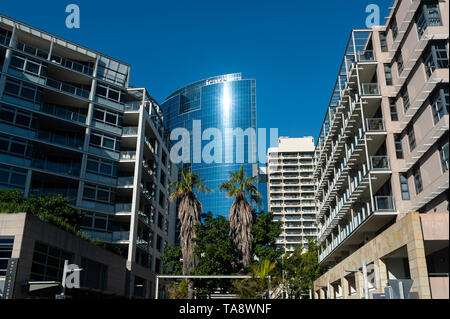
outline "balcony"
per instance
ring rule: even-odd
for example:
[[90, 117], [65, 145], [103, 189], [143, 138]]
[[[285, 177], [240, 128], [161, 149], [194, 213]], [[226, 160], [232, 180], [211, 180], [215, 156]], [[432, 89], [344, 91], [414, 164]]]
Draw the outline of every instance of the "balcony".
[[46, 78], [46, 85], [52, 88], [62, 92], [87, 99], [89, 99], [90, 92], [69, 84], [52, 79], [48, 78]]
[[365, 96], [380, 96], [380, 91], [379, 84], [377, 83], [363, 83], [362, 85], [361, 83], [362, 91], [362, 95]]
[[31, 166], [36, 169], [39, 169], [52, 172], [75, 177], [80, 177], [81, 163], [76, 163], [78, 164], [72, 163], [57, 162], [53, 162], [37, 159], [33, 159], [32, 162]]
[[366, 130], [372, 132], [386, 132], [384, 121], [382, 118], [369, 118], [367, 119], [366, 120]]
[[356, 54], [356, 57], [358, 62], [372, 62], [376, 61], [375, 54], [376, 53], [372, 50], [366, 50], [362, 51], [358, 51]]
[[390, 171], [390, 164], [389, 157], [387, 156], [374, 156], [370, 157], [370, 169], [373, 171]]
[[63, 108], [58, 106], [45, 103], [41, 105], [39, 111], [46, 113], [65, 120], [77, 122], [84, 124], [86, 124], [86, 115], [69, 111]]
[[129, 151], [125, 152], [121, 152], [120, 155], [120, 161], [135, 161], [136, 159], [136, 152], [134, 151]]
[[105, 232], [104, 232], [88, 230], [83, 230], [83, 232], [92, 238], [94, 238], [104, 242], [115, 243], [127, 243], [129, 240], [130, 232], [128, 231]]
[[117, 180], [117, 187], [122, 188], [128, 188], [133, 187], [134, 181], [134, 176], [129, 176], [127, 177], [119, 177]]
[[[392, 196], [379, 196], [374, 198], [374, 206], [373, 208], [369, 202], [364, 203], [359, 211], [351, 216], [350, 220], [341, 230], [338, 234], [334, 236], [327, 246], [319, 255], [319, 263], [331, 257], [338, 257], [341, 251], [347, 250], [344, 246], [357, 245], [363, 240], [364, 233], [377, 231], [388, 222], [396, 217], [397, 213], [395, 209], [395, 203]], [[328, 235], [326, 231], [326, 225], [324, 225], [318, 233], [319, 242], [323, 242]]]
[[138, 132], [138, 127], [124, 127], [122, 131], [122, 136], [137, 136]]
[[130, 214], [132, 210], [132, 203], [119, 203], [115, 205], [115, 212], [116, 214], [120, 213], [124, 214], [122, 213]]

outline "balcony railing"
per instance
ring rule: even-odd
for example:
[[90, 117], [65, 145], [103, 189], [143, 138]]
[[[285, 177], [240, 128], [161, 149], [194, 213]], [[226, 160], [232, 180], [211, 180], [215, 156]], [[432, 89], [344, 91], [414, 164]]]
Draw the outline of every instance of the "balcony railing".
[[10, 42], [10, 38], [8, 37], [6, 37], [2, 35], [0, 35], [0, 44], [8, 46]]
[[41, 111], [48, 114], [53, 115], [60, 118], [71, 121], [75, 121], [81, 123], [86, 123], [86, 115], [69, 111], [61, 107], [60, 107], [46, 103], [41, 105], [40, 110]]
[[391, 212], [396, 210], [395, 207], [395, 202], [393, 197], [391, 196], [378, 196], [376, 197], [375, 198], [375, 210], [378, 211], [387, 211]]
[[119, 203], [115, 205], [115, 212], [118, 213], [130, 213], [132, 209], [132, 204], [130, 203]]
[[93, 68], [90, 67], [80, 63], [72, 61], [73, 60], [66, 59], [58, 56], [52, 55], [51, 60], [53, 62], [61, 65], [72, 70], [91, 76], [93, 75]]
[[117, 186], [120, 187], [132, 187], [134, 182], [134, 176], [130, 176], [126, 177], [119, 177], [117, 181]]
[[380, 95], [379, 83], [363, 83], [362, 86], [362, 95], [369, 96], [376, 96]]
[[357, 61], [360, 62], [371, 62], [376, 60], [375, 57], [375, 52], [372, 50], [366, 50], [362, 51], [358, 51], [357, 54]]
[[131, 112], [138, 111], [140, 110], [141, 104], [139, 103], [128, 103], [124, 105], [124, 109], [125, 113], [127, 111]]
[[371, 166], [371, 170], [377, 171], [378, 170], [390, 170], [390, 164], [389, 157], [387, 156], [373, 156], [370, 158]]
[[382, 118], [368, 118], [367, 120], [366, 118], [367, 130], [367, 131], [378, 132], [385, 132], [385, 128], [384, 121]]
[[81, 89], [72, 85], [58, 81], [53, 79], [47, 78], [46, 81], [46, 85], [60, 91], [88, 99], [90, 94], [89, 91]]
[[124, 127], [122, 133], [122, 135], [127, 136], [133, 136], [138, 134], [138, 127]]
[[71, 163], [53, 162], [42, 160], [37, 159], [33, 159], [32, 162], [32, 166], [33, 168], [46, 170], [57, 173], [78, 177], [80, 176], [81, 164], [82, 163], [74, 164], [76, 163]]
[[129, 151], [127, 152], [121, 152], [120, 155], [120, 160], [136, 160], [136, 152], [134, 151]]

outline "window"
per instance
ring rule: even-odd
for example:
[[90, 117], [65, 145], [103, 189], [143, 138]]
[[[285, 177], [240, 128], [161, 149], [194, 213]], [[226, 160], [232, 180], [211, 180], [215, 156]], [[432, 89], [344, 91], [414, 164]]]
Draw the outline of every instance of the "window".
[[396, 64], [397, 62], [398, 76], [400, 77], [401, 74], [404, 68], [404, 65], [401, 53], [399, 52], [395, 58]]
[[33, 255], [30, 279], [33, 281], [55, 281], [59, 282], [61, 281], [64, 265], [65, 260], [68, 260], [70, 265], [73, 258], [73, 254], [62, 250], [58, 248], [50, 246], [37, 242], [36, 241]]
[[[0, 277], [5, 276], [6, 274], [8, 263], [12, 255], [12, 253], [14, 242], [14, 238], [10, 238], [0, 237]], [[2, 289], [0, 289], [0, 299], [2, 299]], [[2, 288], [1, 285], [0, 288]]]
[[126, 84], [126, 82], [128, 71], [128, 67], [125, 65], [109, 59], [105, 57], [100, 57], [98, 67], [97, 76], [102, 79], [108, 82], [116, 84], [122, 86]]
[[446, 44], [444, 43], [440, 44], [435, 44], [431, 45], [424, 56], [424, 62], [427, 75], [430, 77], [434, 70], [439, 69], [444, 69], [449, 67], [448, 57]]
[[37, 125], [37, 118], [33, 116], [33, 114], [29, 112], [26, 112], [13, 108], [2, 105], [0, 105], [0, 122], [4, 122], [8, 124], [29, 129], [35, 129]]
[[379, 32], [380, 43], [381, 47], [381, 51], [384, 52], [388, 52], [387, 37], [386, 32]]
[[431, 99], [431, 106], [433, 115], [434, 123], [435, 124], [440, 121], [441, 118], [449, 112], [449, 89], [448, 87], [444, 87], [435, 92]]
[[406, 173], [399, 173], [400, 182], [402, 198], [404, 200], [410, 200], [410, 195], [409, 190], [408, 179]]
[[420, 194], [423, 190], [422, 178], [421, 177], [420, 169], [419, 167], [415, 167], [413, 170], [414, 181], [415, 185], [416, 195]]
[[118, 167], [117, 163], [110, 161], [93, 157], [90, 156], [87, 161], [87, 164], [86, 171], [91, 173], [108, 176], [109, 177], [117, 177], [118, 173]]
[[408, 127], [407, 132], [409, 141], [410, 151], [411, 152], [415, 149], [416, 145], [416, 142], [414, 130], [413, 126], [412, 125]]
[[0, 165], [0, 189], [2, 185], [5, 188], [12, 188], [24, 191], [26, 182], [27, 175], [27, 171], [23, 169], [16, 168], [4, 165]]
[[390, 86], [393, 85], [392, 71], [391, 66], [390, 64], [384, 64], [385, 77], [386, 81], [386, 85]]
[[0, 153], [5, 153], [14, 156], [24, 158], [31, 158], [33, 146], [30, 142], [14, 138], [8, 136], [0, 135]]
[[394, 134], [395, 147], [396, 155], [397, 159], [402, 159], [404, 158], [402, 142], [401, 135], [399, 134]]
[[407, 112], [410, 106], [410, 101], [408, 91], [406, 87], [401, 91], [401, 96], [403, 103], [404, 111]]
[[7, 79], [6, 82], [4, 91], [6, 95], [23, 99], [24, 100], [39, 104], [41, 103], [42, 95], [42, 89], [22, 82], [9, 79]]
[[81, 287], [84, 287], [104, 291], [107, 289], [108, 269], [106, 265], [91, 260], [86, 258], [82, 258], [81, 263], [81, 267], [83, 270], [80, 274]]
[[111, 136], [96, 132], [92, 132], [90, 139], [90, 146], [111, 150], [116, 152], [120, 152], [120, 139], [119, 137]]
[[83, 199], [86, 200], [100, 202], [110, 204], [114, 203], [115, 199], [115, 193], [114, 189], [108, 187], [104, 187], [86, 183], [84, 187], [83, 195]]
[[87, 229], [101, 231], [108, 231], [111, 227], [111, 217], [107, 215], [103, 215], [98, 213], [87, 213], [83, 218], [83, 220], [81, 226], [83, 229]]
[[440, 156], [442, 169], [444, 173], [449, 170], [449, 142], [447, 141], [444, 145], [439, 147]]
[[116, 89], [112, 88], [107, 85], [97, 84], [96, 95], [102, 98], [103, 98], [119, 103], [123, 104], [125, 101], [126, 96], [126, 92]]
[[40, 61], [36, 60], [23, 56], [14, 54], [12, 58], [11, 59], [10, 68], [18, 70], [22, 72], [30, 73], [30, 74], [38, 76], [41, 76], [46, 77], [48, 68], [46, 64]]
[[439, 8], [437, 1], [432, 1], [435, 3], [424, 4], [421, 9], [421, 11], [418, 17], [416, 22], [419, 36], [420, 39], [428, 26], [441, 26], [442, 24], [441, 16]]
[[389, 98], [390, 113], [391, 117], [391, 121], [398, 121], [398, 115], [396, 102], [394, 98]]

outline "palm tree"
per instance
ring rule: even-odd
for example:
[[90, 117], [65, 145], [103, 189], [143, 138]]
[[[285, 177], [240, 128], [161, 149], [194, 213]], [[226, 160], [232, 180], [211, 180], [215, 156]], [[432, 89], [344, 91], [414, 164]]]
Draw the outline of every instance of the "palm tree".
[[258, 265], [252, 264], [250, 267], [252, 278], [242, 280], [234, 283], [234, 288], [236, 289], [238, 297], [241, 299], [258, 299], [269, 298], [271, 289], [274, 285], [275, 281], [275, 287], [280, 280], [276, 277], [270, 277], [271, 273], [276, 269], [276, 263], [273, 263], [269, 260], [262, 260]]
[[253, 221], [252, 216], [252, 209], [247, 199], [247, 196], [253, 201], [259, 205], [261, 204], [261, 195], [258, 191], [255, 185], [257, 176], [247, 178], [242, 165], [239, 171], [230, 173], [230, 179], [220, 185], [220, 191], [227, 191], [229, 198], [234, 198], [234, 202], [231, 207], [229, 213], [229, 218], [231, 235], [238, 251], [238, 263], [241, 268], [241, 271], [251, 263], [251, 247], [253, 239], [251, 231]]
[[179, 201], [178, 216], [181, 223], [181, 231], [180, 235], [181, 241], [181, 250], [183, 262], [183, 275], [188, 275], [195, 269], [197, 262], [194, 251], [195, 245], [193, 238], [195, 238], [195, 225], [200, 224], [200, 216], [202, 212], [202, 205], [195, 193], [195, 188], [199, 191], [210, 191], [212, 190], [201, 183], [205, 182], [199, 178], [199, 175], [193, 173], [183, 168], [180, 169], [181, 178], [177, 181], [170, 184], [170, 187], [174, 187], [175, 191], [170, 195], [170, 200], [177, 198]]

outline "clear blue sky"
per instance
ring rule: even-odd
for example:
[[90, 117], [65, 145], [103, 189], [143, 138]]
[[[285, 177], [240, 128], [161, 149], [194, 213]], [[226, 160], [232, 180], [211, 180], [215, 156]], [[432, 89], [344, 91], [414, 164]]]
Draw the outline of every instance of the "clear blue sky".
[[[161, 104], [167, 95], [182, 86], [207, 77], [227, 73], [242, 72], [244, 77], [257, 79], [258, 127], [279, 127], [279, 135], [295, 137], [309, 135], [318, 136], [351, 28], [364, 28], [367, 14], [364, 10], [368, 4], [380, 5], [382, 24], [393, 0], [318, 0], [312, 1], [290, 0], [189, 0], [131, 0], [125, 1], [107, 0], [32, 0], [2, 1], [0, 13], [124, 61], [132, 65], [131, 81], [134, 86], [146, 86]], [[72, 2], [80, 6], [81, 13], [81, 29], [67, 29], [65, 25], [65, 7]]]

